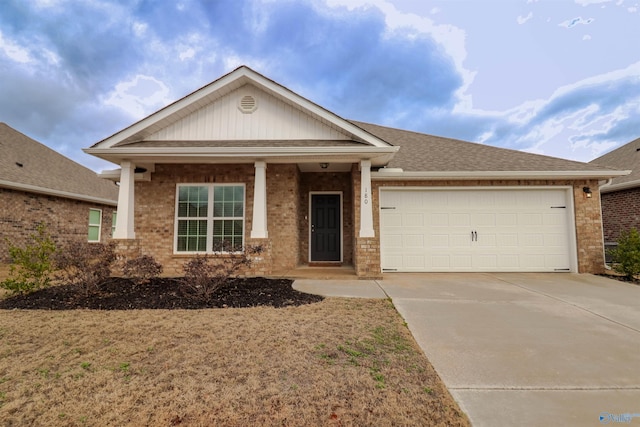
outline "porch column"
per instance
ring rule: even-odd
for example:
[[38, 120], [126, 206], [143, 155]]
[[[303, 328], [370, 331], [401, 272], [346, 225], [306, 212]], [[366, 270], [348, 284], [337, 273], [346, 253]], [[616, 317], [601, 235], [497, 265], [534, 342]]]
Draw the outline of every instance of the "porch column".
[[266, 185], [266, 162], [262, 161], [257, 161], [255, 164], [254, 200], [253, 201], [253, 216], [251, 238], [268, 238], [267, 223], [267, 208]]
[[360, 224], [359, 237], [375, 237], [375, 233], [373, 227], [373, 215], [371, 195], [371, 160], [363, 160], [360, 162], [361, 176], [360, 212]]
[[118, 239], [135, 239], [134, 222], [134, 191], [135, 165], [130, 161], [122, 161], [121, 166], [120, 181], [118, 201], [116, 227], [114, 233], [113, 238]]

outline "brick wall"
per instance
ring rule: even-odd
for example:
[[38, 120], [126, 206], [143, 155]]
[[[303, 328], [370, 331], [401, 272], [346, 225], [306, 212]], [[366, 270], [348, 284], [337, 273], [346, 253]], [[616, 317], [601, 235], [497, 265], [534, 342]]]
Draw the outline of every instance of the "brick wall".
[[263, 245], [264, 252], [255, 256], [252, 269], [244, 273], [252, 275], [264, 275], [276, 270], [284, 270], [294, 268], [298, 261], [298, 185], [299, 179], [296, 165], [269, 164], [267, 168], [267, 219], [268, 239], [251, 239], [255, 169], [253, 164], [241, 165], [157, 165], [150, 182], [135, 182], [135, 230], [140, 254], [153, 256], [164, 266], [164, 275], [183, 275], [182, 266], [193, 256], [173, 253], [174, 241], [175, 208], [176, 188], [178, 183], [245, 183], [245, 245]]
[[604, 237], [605, 242], [610, 243], [617, 241], [620, 232], [624, 231], [626, 232], [633, 228], [640, 230], [640, 188], [635, 188], [631, 189], [601, 194]]
[[0, 263], [7, 263], [11, 261], [8, 252], [9, 243], [24, 247], [29, 237], [35, 231], [39, 223], [44, 222], [48, 231], [59, 246], [74, 241], [87, 241], [88, 235], [89, 209], [102, 209], [101, 242], [110, 240], [112, 223], [112, 213], [116, 211], [116, 207], [51, 196], [0, 188]]

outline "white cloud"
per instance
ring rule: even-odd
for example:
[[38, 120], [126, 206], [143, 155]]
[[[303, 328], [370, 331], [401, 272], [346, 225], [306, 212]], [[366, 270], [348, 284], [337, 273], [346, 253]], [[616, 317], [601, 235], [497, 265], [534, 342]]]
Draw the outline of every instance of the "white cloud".
[[575, 3], [579, 5], [586, 6], [588, 6], [594, 4], [598, 4], [609, 3], [613, 1], [614, 0], [575, 0]]
[[148, 24], [141, 22], [134, 22], [132, 26], [133, 28], [132, 27], [134, 34], [138, 37], [143, 37], [146, 33], [148, 28]]
[[135, 118], [141, 118], [158, 108], [170, 103], [169, 94], [169, 88], [162, 82], [150, 76], [138, 74], [132, 79], [118, 83], [113, 91], [107, 97], [103, 104], [117, 107], [123, 110]]
[[518, 16], [517, 19], [517, 23], [521, 25], [525, 23], [530, 20], [533, 16], [533, 14], [531, 11], [526, 17]]
[[179, 58], [183, 61], [189, 59], [193, 59], [195, 55], [195, 50], [192, 48], [190, 47], [180, 53]]
[[33, 59], [28, 49], [11, 40], [4, 37], [0, 31], [0, 52], [2, 52], [9, 58], [15, 62], [25, 64], [33, 62]]

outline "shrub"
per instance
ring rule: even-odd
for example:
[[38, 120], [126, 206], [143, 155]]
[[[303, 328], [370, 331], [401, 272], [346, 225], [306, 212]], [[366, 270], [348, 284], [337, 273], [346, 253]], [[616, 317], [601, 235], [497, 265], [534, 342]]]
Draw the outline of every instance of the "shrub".
[[186, 263], [183, 267], [185, 275], [181, 280], [182, 290], [185, 296], [202, 301], [207, 302], [211, 301], [216, 291], [227, 283], [229, 279], [236, 275], [241, 268], [250, 266], [252, 261], [250, 255], [262, 253], [262, 246], [253, 246], [255, 247], [246, 248], [243, 252], [220, 256], [215, 258], [214, 263], [210, 263], [211, 257], [207, 255], [201, 256], [197, 256]]
[[142, 255], [127, 261], [123, 264], [123, 275], [132, 280], [135, 285], [140, 285], [144, 283], [148, 283], [151, 279], [156, 278], [162, 273], [163, 269], [162, 265], [156, 261], [154, 257], [147, 255]]
[[37, 225], [36, 232], [29, 236], [29, 241], [24, 248], [13, 245], [9, 242], [9, 252], [11, 259], [10, 274], [8, 278], [0, 283], [0, 287], [4, 288], [14, 293], [28, 293], [49, 286], [51, 283], [53, 271], [52, 256], [56, 250], [56, 246], [46, 229], [45, 223]]
[[56, 253], [55, 264], [60, 271], [58, 279], [63, 280], [75, 285], [80, 285], [86, 295], [99, 290], [99, 284], [109, 278], [111, 274], [111, 267], [116, 258], [115, 249], [115, 245], [113, 242], [106, 244], [101, 243], [75, 242], [66, 246]]
[[626, 232], [621, 233], [618, 242], [617, 248], [610, 250], [609, 253], [612, 257], [614, 270], [625, 275], [628, 279], [633, 280], [640, 272], [640, 235], [636, 229], [633, 228]]

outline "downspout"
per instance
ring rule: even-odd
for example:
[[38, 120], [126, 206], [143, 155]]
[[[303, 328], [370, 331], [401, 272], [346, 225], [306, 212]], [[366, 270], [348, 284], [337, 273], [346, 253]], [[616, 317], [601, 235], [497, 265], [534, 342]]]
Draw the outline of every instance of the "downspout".
[[[610, 178], [606, 180], [604, 184], [600, 184], [601, 181], [598, 182], [599, 186], [599, 193], [601, 209], [601, 219], [603, 218], [602, 211], [602, 194], [601, 190], [603, 187], [610, 186], [612, 182], [613, 178]], [[602, 229], [603, 252], [605, 263], [604, 261], [604, 266], [605, 270], [612, 270], [611, 266], [607, 265], [606, 260], [606, 254], [604, 236], [604, 223]]]

